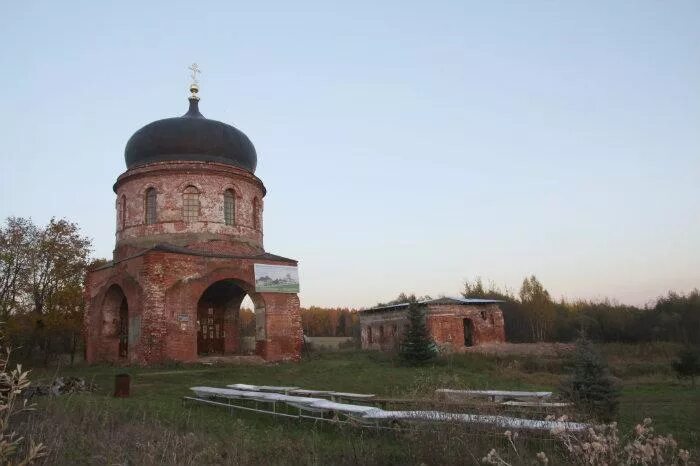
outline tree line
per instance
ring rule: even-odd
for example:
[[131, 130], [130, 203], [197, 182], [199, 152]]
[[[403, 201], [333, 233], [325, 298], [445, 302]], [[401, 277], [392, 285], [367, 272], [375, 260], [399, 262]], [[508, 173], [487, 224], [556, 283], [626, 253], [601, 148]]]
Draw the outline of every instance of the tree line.
[[659, 297], [651, 304], [641, 307], [616, 303], [606, 299], [597, 301], [585, 300], [553, 300], [549, 292], [535, 276], [525, 277], [517, 295], [512, 291], [502, 289], [492, 283], [485, 287], [481, 278], [465, 282], [462, 294], [465, 298], [482, 298], [503, 300], [500, 306], [504, 315], [506, 338], [509, 342], [574, 341], [582, 331], [591, 339], [602, 342], [624, 342], [631, 343], [661, 341], [668, 341], [686, 344], [700, 344], [700, 290], [694, 289], [687, 293], [670, 292]]
[[[72, 359], [82, 347], [83, 316], [85, 307], [83, 297], [85, 272], [90, 267], [105, 261], [90, 260], [92, 245], [90, 239], [82, 234], [77, 224], [64, 219], [52, 219], [44, 226], [35, 225], [31, 219], [10, 216], [0, 228], [0, 321], [3, 325], [3, 336], [21, 357], [42, 357], [45, 361], [58, 354], [70, 354]], [[469, 298], [488, 298], [502, 300], [507, 340], [513, 342], [574, 341], [582, 329], [593, 340], [608, 342], [629, 342], [668, 341], [700, 345], [700, 291], [695, 289], [687, 293], [669, 292], [643, 308], [609, 301], [563, 300], [555, 301], [535, 275], [524, 279], [518, 293], [490, 284], [486, 287], [480, 278], [465, 282], [462, 295]], [[307, 336], [360, 337], [359, 316], [356, 309], [311, 307], [301, 309], [303, 330]], [[252, 310], [242, 310], [240, 316], [242, 335], [255, 335], [255, 318]], [[384, 304], [429, 299], [402, 294], [396, 299]]]

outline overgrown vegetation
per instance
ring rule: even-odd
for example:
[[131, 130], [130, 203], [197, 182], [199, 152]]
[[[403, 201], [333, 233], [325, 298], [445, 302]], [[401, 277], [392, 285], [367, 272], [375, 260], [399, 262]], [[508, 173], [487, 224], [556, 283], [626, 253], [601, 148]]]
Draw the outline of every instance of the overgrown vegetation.
[[[111, 398], [115, 375], [125, 369], [107, 366], [67, 367], [57, 374], [55, 369], [39, 369], [32, 378], [44, 384], [57, 375], [83, 377], [100, 387], [99, 392], [40, 399], [38, 411], [27, 414], [17, 433], [44, 443], [51, 449], [45, 464], [371, 464], [477, 464], [493, 448], [505, 455], [510, 444], [502, 431], [491, 431], [469, 426], [443, 426], [433, 429], [386, 432], [289, 420], [209, 406], [182, 404], [181, 399], [191, 385], [222, 386], [233, 383], [282, 385], [377, 394], [381, 397], [431, 399], [436, 388], [513, 389], [536, 390], [552, 389], [568, 374], [562, 356], [551, 355], [552, 363], [524, 371], [523, 357], [462, 354], [437, 359], [421, 367], [407, 367], [385, 353], [375, 352], [320, 353], [298, 364], [276, 364], [257, 366], [220, 366], [188, 365], [128, 369], [132, 376], [132, 397], [125, 399]], [[688, 384], [680, 384], [671, 372], [655, 375], [651, 369], [660, 363], [668, 366], [678, 347], [661, 345], [648, 348], [617, 344], [601, 352], [618, 356], [609, 360], [612, 372], [625, 375], [620, 402], [619, 431], [632, 431], [641, 418], [650, 417], [659, 433], [672, 433], [680, 448], [690, 449], [691, 460], [697, 458], [700, 433], [695, 417], [700, 394]], [[513, 464], [527, 464], [543, 451], [552, 464], [571, 464], [561, 442], [547, 433], [521, 433], [514, 442], [525, 461], [518, 462], [515, 456], [506, 457]], [[487, 413], [545, 418], [547, 411], [475, 405], [466, 409]], [[643, 375], [626, 374], [627, 366], [649, 364]], [[586, 415], [566, 408], [573, 420]]]
[[[551, 433], [560, 445], [560, 457], [555, 459], [573, 465], [595, 465], [618, 466], [641, 465], [690, 465], [690, 452], [680, 447], [671, 434], [661, 435], [655, 434], [651, 418], [645, 418], [642, 423], [636, 425], [632, 433], [621, 438], [617, 423], [598, 425], [590, 428], [582, 434], [574, 434], [559, 428]], [[481, 460], [487, 464], [505, 466], [528, 463], [528, 458], [516, 445], [517, 434], [507, 431], [503, 434], [508, 440], [509, 452], [503, 455], [494, 448]], [[531, 459], [530, 464], [548, 465], [550, 460], [546, 452], [540, 451]]]
[[31, 436], [27, 439], [16, 432], [16, 420], [17, 416], [33, 409], [33, 405], [28, 404], [26, 399], [22, 397], [23, 392], [30, 386], [29, 371], [23, 371], [21, 365], [17, 365], [15, 369], [10, 369], [9, 362], [11, 353], [9, 349], [0, 346], [0, 463], [6, 465], [27, 465], [32, 464], [40, 458], [46, 455], [46, 447], [41, 443], [36, 443]]
[[700, 350], [692, 347], [687, 347], [680, 351], [677, 360], [673, 362], [672, 366], [679, 379], [690, 379], [693, 387], [695, 386], [695, 377], [700, 375]]

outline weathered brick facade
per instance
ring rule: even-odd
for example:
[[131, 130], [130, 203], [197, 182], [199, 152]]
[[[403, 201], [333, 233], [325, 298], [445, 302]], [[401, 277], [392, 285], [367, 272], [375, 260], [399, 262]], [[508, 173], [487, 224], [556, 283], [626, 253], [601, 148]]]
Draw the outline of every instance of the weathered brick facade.
[[[448, 298], [441, 298], [424, 302], [422, 307], [428, 332], [438, 346], [454, 351], [460, 351], [469, 347], [491, 342], [505, 342], [505, 334], [503, 316], [496, 300], [467, 300]], [[360, 313], [362, 349], [369, 349], [390, 351], [398, 348], [409, 326], [407, 303], [365, 310]]]
[[[256, 353], [269, 361], [299, 359], [302, 341], [302, 328], [298, 296], [290, 293], [262, 293], [255, 290], [254, 264], [297, 265], [297, 261], [266, 253], [263, 247], [263, 225], [262, 221], [264, 185], [252, 172], [232, 164], [198, 160], [160, 160], [131, 167], [115, 183], [117, 223], [115, 251], [111, 262], [88, 273], [85, 288], [86, 312], [85, 318], [86, 360], [90, 363], [101, 361], [148, 364], [170, 361], [195, 362], [202, 352], [201, 342], [202, 332], [215, 331], [217, 340], [216, 352], [230, 354], [239, 352], [238, 311], [244, 296], [250, 296], [255, 306], [256, 320]], [[225, 216], [224, 197], [226, 190], [235, 194]], [[203, 328], [201, 320], [206, 319], [207, 311], [215, 323]], [[185, 202], [185, 190], [196, 194]], [[187, 218], [188, 201], [193, 216]]]

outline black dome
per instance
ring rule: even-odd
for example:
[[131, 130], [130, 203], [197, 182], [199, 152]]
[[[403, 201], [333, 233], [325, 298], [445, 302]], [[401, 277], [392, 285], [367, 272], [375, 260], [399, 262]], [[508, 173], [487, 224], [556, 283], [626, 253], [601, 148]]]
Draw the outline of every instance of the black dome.
[[223, 163], [235, 166], [254, 173], [257, 163], [257, 156], [253, 144], [244, 133], [232, 126], [218, 121], [205, 118], [198, 110], [198, 99], [190, 98], [190, 108], [184, 116], [155, 121], [139, 129], [128, 141], [125, 150], [125, 160], [128, 168], [153, 162], [172, 161], [202, 161]]

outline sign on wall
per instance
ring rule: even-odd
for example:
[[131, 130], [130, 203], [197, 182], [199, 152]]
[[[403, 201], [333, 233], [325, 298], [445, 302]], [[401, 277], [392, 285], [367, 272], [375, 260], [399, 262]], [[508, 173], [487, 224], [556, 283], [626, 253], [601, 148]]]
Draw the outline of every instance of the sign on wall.
[[299, 293], [299, 285], [298, 270], [296, 266], [286, 266], [263, 264], [254, 264], [255, 284], [255, 288], [257, 292]]

